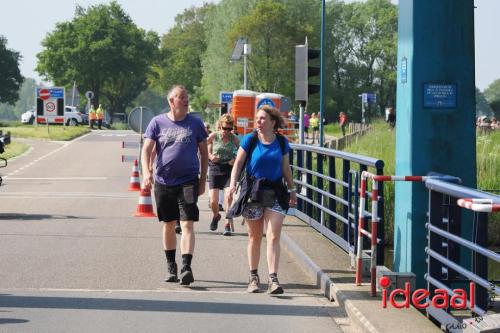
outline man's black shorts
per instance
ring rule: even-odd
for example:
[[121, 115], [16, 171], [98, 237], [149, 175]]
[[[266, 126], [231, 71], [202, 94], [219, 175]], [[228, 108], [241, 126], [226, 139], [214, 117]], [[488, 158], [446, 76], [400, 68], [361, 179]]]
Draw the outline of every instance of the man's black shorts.
[[154, 188], [154, 193], [156, 202], [158, 218], [160, 222], [167, 222], [180, 220], [183, 221], [199, 221], [199, 210], [197, 205], [199, 189], [199, 181], [197, 177], [195, 179], [180, 185], [171, 186], [155, 183]]

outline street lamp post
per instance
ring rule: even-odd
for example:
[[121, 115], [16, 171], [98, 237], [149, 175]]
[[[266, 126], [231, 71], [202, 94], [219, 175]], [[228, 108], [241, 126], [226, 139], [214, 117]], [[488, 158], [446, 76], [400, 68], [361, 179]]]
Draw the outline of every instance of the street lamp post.
[[247, 57], [250, 53], [251, 52], [251, 48], [250, 44], [245, 43], [244, 46], [243, 50], [244, 66], [244, 89], [247, 90]]
[[325, 51], [324, 47], [325, 27], [325, 0], [322, 0], [322, 10], [321, 25], [320, 58], [320, 116], [319, 123], [320, 129], [319, 142], [319, 146], [322, 147], [324, 143], [324, 127], [323, 123], [324, 115], [324, 71], [325, 73], [324, 66], [324, 60], [325, 56], [324, 55]]

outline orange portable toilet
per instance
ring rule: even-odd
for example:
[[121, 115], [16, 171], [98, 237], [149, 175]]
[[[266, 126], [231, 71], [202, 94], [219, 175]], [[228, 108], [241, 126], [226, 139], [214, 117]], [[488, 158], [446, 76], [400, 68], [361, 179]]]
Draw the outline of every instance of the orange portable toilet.
[[288, 137], [289, 141], [294, 142], [295, 140], [294, 135], [295, 137], [295, 132], [292, 124], [288, 124], [288, 111], [282, 113], [282, 101], [284, 96], [279, 94], [273, 93], [263, 93], [256, 96], [255, 106], [256, 110], [257, 110], [264, 105], [269, 105], [276, 108], [278, 110], [280, 110], [281, 114], [285, 121], [285, 127], [279, 132]]
[[236, 90], [233, 94], [233, 103], [231, 113], [233, 117], [238, 130], [238, 134], [244, 135], [252, 131], [254, 127], [255, 109], [255, 99], [258, 93], [248, 90]]
[[258, 110], [261, 106], [265, 105], [269, 105], [276, 108], [276, 109], [280, 110], [281, 106], [281, 101], [282, 95], [274, 93], [262, 93], [258, 95], [257, 94], [255, 101], [255, 110]]

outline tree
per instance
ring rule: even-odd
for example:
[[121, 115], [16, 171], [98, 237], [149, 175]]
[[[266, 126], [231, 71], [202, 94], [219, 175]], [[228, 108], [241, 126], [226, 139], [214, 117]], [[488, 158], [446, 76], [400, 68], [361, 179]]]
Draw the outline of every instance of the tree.
[[13, 105], [6, 103], [0, 103], [0, 119], [5, 120], [19, 120], [22, 113], [30, 109], [34, 109], [34, 92], [37, 85], [35, 80], [31, 78], [25, 78], [18, 92], [19, 96], [17, 102]]
[[42, 42], [44, 50], [37, 55], [38, 59], [37, 71], [45, 78], [51, 80], [57, 85], [62, 85], [70, 87], [75, 80], [82, 91], [90, 90], [94, 92], [93, 104], [98, 105], [102, 96], [109, 105], [108, 111], [112, 114], [116, 112], [124, 112], [125, 108], [147, 87], [147, 76], [150, 72], [150, 66], [157, 55], [159, 38], [155, 32], [146, 32], [135, 25], [131, 19], [115, 1], [107, 5], [100, 5], [92, 6], [86, 9], [77, 5], [73, 21], [58, 23], [55, 30], [47, 35]]
[[232, 64], [229, 62], [236, 40], [228, 40], [227, 34], [238, 21], [239, 19], [254, 8], [257, 1], [253, 0], [244, 1], [240, 0], [221, 0], [207, 18], [206, 27], [206, 35], [207, 46], [202, 61], [202, 91], [206, 98], [213, 102], [218, 100], [220, 90], [230, 90], [242, 89], [243, 83], [242, 75], [243, 71], [241, 63]]
[[207, 17], [210, 11], [214, 9], [215, 5], [211, 4], [205, 4], [200, 8], [192, 7], [187, 9], [181, 14], [177, 15], [175, 19], [175, 25], [161, 38], [160, 57], [159, 63], [155, 68], [156, 77], [152, 81], [153, 85], [158, 89], [165, 92], [172, 86], [176, 84], [183, 84], [192, 94], [195, 87], [201, 86], [201, 79], [202, 75], [201, 64], [202, 56], [206, 49], [205, 26]]
[[292, 12], [288, 7], [294, 5], [294, 3], [287, 4], [277, 0], [260, 0], [252, 11], [241, 18], [227, 34], [229, 41], [236, 40], [241, 36], [247, 37], [251, 44], [252, 52], [248, 59], [248, 71], [249, 85], [252, 90], [263, 92], [274, 92], [290, 96], [294, 95], [294, 67], [289, 65], [294, 64], [295, 50], [294, 45], [303, 42], [309, 30], [308, 25], [304, 27], [290, 18]]
[[18, 100], [18, 91], [24, 79], [20, 73], [19, 66], [19, 62], [21, 58], [20, 54], [17, 52], [7, 48], [7, 39], [0, 35], [0, 103], [8, 103], [12, 105]]
[[484, 95], [490, 106], [494, 111], [497, 118], [500, 118], [500, 79], [498, 79], [491, 83], [488, 87], [484, 92]]
[[388, 105], [395, 105], [396, 85], [397, 15], [397, 7], [388, 0], [369, 0], [365, 3], [355, 3], [345, 4], [341, 2], [332, 2], [328, 8], [327, 22], [334, 22], [327, 34], [327, 67], [331, 68], [332, 76], [327, 79], [327, 91], [333, 91], [335, 113], [342, 111], [347, 112], [351, 119], [359, 120], [361, 116], [361, 108], [359, 94], [366, 92], [377, 92], [377, 102], [380, 109], [384, 109]]
[[490, 117], [493, 115], [493, 111], [491, 107], [490, 108], [490, 104], [485, 97], [485, 96], [477, 87], [476, 90], [476, 117], [478, 117], [485, 116]]

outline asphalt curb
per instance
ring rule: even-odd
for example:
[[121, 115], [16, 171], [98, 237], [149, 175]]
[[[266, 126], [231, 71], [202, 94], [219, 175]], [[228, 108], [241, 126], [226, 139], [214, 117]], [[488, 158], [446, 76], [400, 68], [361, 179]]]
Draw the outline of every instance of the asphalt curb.
[[382, 333], [376, 329], [354, 304], [348, 300], [347, 296], [343, 291], [339, 289], [327, 274], [287, 235], [284, 232], [281, 236], [281, 240], [285, 250], [289, 253], [296, 259], [298, 264], [304, 269], [305, 273], [315, 280], [317, 285], [321, 290], [322, 294], [331, 301], [336, 301], [344, 310], [352, 321], [355, 326], [363, 332], [372, 333]]

